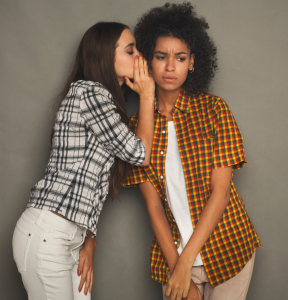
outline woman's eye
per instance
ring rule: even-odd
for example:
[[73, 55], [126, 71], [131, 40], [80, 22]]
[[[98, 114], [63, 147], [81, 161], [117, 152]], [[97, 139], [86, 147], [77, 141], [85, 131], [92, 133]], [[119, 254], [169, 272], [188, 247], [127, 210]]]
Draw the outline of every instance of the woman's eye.
[[133, 55], [134, 53], [134, 51], [133, 51], [126, 52], [130, 55]]
[[155, 57], [159, 60], [164, 60], [166, 58], [163, 56], [157, 56]]
[[186, 58], [180, 57], [179, 56], [178, 61], [182, 62], [186, 60]]

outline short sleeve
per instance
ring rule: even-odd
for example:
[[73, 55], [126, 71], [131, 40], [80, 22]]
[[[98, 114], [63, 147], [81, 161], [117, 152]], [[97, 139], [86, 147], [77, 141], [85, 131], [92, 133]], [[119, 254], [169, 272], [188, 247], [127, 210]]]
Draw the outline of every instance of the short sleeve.
[[233, 166], [233, 169], [236, 170], [242, 168], [246, 161], [244, 150], [243, 138], [239, 128], [235, 120], [233, 115], [225, 101], [219, 98], [216, 104], [214, 109], [216, 116], [216, 120], [214, 130], [214, 140], [213, 163], [213, 169], [221, 168], [229, 166]]
[[[135, 186], [140, 183], [147, 181], [148, 181], [148, 177], [146, 173], [146, 169], [149, 167], [140, 167], [131, 165], [130, 172], [128, 176], [122, 184], [124, 187]], [[136, 132], [138, 121], [138, 113], [135, 114], [135, 115], [131, 117], [129, 124], [129, 128], [132, 132]]]
[[103, 145], [108, 150], [114, 155], [125, 161], [135, 165], [140, 165], [144, 162], [146, 154], [145, 146], [141, 139], [135, 136], [135, 134], [129, 130], [128, 126], [121, 122], [121, 117], [116, 111], [116, 107], [108, 90], [101, 85], [94, 84], [83, 90], [80, 100], [80, 105], [81, 113], [86, 125]]

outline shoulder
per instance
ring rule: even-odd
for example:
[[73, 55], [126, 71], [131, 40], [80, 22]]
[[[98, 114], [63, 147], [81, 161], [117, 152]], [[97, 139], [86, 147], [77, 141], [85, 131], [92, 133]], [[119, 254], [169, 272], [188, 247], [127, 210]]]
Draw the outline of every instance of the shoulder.
[[229, 112], [230, 112], [229, 106], [227, 104], [224, 99], [216, 95], [203, 93], [198, 93], [200, 94], [195, 94], [189, 95], [190, 109], [195, 112], [195, 107], [198, 111], [202, 111], [204, 113], [208, 113], [217, 114], [224, 111]]
[[83, 80], [79, 80], [76, 82], [71, 83], [70, 90], [71, 92], [82, 96], [82, 95], [89, 96], [96, 96], [96, 99], [102, 100], [107, 98], [111, 100], [112, 100], [112, 96], [108, 89], [100, 83], [99, 82], [87, 81]]

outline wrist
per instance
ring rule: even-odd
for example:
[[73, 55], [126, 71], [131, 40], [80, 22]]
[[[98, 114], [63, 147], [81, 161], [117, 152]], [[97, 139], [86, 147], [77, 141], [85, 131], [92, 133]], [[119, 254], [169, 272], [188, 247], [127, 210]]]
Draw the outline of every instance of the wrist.
[[183, 251], [179, 258], [179, 263], [184, 265], [190, 268], [191, 269], [192, 269], [194, 262], [196, 258], [192, 257], [194, 256], [189, 255], [185, 255], [185, 252]]
[[147, 103], [151, 102], [154, 103], [154, 94], [148, 95], [143, 94], [139, 95], [140, 99], [141, 103], [142, 101], [146, 103], [149, 102]]
[[88, 247], [93, 248], [93, 250], [95, 249], [97, 244], [96, 239], [97, 238], [92, 238], [91, 236], [87, 236], [85, 239], [85, 241], [83, 247]]

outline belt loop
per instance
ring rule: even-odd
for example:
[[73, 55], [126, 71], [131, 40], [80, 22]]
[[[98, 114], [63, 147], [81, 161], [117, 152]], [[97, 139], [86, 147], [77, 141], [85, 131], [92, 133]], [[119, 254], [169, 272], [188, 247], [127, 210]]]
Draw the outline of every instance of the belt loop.
[[41, 211], [39, 215], [36, 220], [35, 224], [38, 225], [40, 225], [42, 223], [42, 219], [45, 212], [46, 211], [42, 210]]
[[70, 239], [73, 240], [75, 236], [75, 234], [77, 231], [77, 225], [75, 224], [74, 223], [75, 227], [74, 225], [74, 230], [70, 235]]

